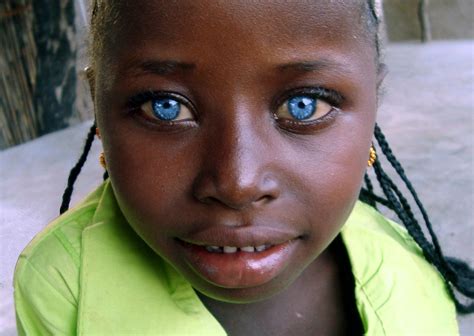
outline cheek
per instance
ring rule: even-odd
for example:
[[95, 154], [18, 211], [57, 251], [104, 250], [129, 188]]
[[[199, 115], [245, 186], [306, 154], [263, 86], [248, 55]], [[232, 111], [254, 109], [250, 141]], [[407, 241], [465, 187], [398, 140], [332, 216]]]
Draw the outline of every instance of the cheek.
[[[308, 220], [311, 224], [311, 231], [315, 234], [312, 238], [325, 247], [340, 230], [344, 224], [357, 200], [366, 168], [371, 134], [370, 125], [363, 125], [359, 130], [356, 123], [351, 123], [352, 128], [345, 128], [341, 122], [341, 127], [331, 130], [330, 136], [318, 138], [318, 143], [310, 145], [305, 154], [301, 156], [299, 161], [293, 164], [293, 169], [298, 172], [294, 181], [295, 198], [299, 199], [301, 204], [304, 204], [305, 212], [311, 216]], [[351, 132], [359, 132], [357, 137], [352, 136]]]
[[168, 141], [162, 138], [158, 141], [148, 134], [143, 132], [128, 132], [129, 127], [121, 128], [120, 123], [115, 123], [113, 132], [108, 133], [104, 144], [111, 181], [120, 206], [126, 218], [138, 234], [154, 248], [166, 245], [166, 238], [179, 235], [186, 222], [181, 214], [187, 203], [193, 178], [194, 162], [192, 149], [181, 144], [186, 142]]

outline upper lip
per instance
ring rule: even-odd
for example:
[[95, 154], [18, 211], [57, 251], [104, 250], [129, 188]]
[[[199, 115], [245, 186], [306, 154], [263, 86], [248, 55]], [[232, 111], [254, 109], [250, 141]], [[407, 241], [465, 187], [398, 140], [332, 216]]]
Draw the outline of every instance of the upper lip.
[[262, 226], [264, 227], [246, 226], [234, 227], [216, 226], [211, 227], [184, 237], [179, 237], [178, 239], [191, 244], [206, 246], [224, 246], [243, 247], [250, 246], [273, 245], [278, 245], [301, 237], [297, 233], [290, 229], [285, 229]]

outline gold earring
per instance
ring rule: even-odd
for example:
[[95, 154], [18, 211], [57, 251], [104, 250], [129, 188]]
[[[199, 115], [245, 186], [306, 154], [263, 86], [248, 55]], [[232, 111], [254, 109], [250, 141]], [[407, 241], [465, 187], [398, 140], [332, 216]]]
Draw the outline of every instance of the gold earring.
[[377, 155], [375, 149], [373, 145], [372, 144], [369, 151], [369, 155], [368, 166], [371, 167], [372, 167], [375, 162], [377, 158]]
[[102, 153], [99, 156], [99, 162], [101, 166], [105, 169], [106, 169], [106, 163], [105, 156], [104, 152], [100, 152]]

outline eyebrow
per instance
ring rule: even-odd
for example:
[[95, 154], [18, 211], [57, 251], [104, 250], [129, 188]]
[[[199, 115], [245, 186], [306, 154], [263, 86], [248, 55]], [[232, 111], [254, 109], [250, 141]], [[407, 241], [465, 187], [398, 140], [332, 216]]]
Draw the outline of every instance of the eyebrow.
[[309, 72], [315, 72], [328, 69], [335, 70], [350, 70], [343, 64], [335, 61], [324, 59], [313, 61], [303, 61], [293, 62], [282, 64], [277, 66], [278, 70], [284, 72], [288, 71]]
[[142, 74], [142, 73], [159, 75], [161, 76], [173, 74], [180, 72], [187, 72], [191, 71], [195, 69], [196, 65], [192, 63], [188, 63], [175, 60], [147, 60], [143, 61], [135, 62], [129, 64], [127, 72], [137, 73]]
[[[130, 72], [133, 74], [153, 74], [163, 76], [175, 74], [181, 72], [188, 72], [193, 71], [197, 66], [193, 63], [189, 63], [171, 59], [169, 60], [148, 60], [132, 62], [127, 67], [126, 72]], [[326, 59], [320, 59], [322, 60], [310, 61], [300, 61], [281, 64], [276, 67], [281, 72], [293, 71], [302, 72], [316, 72], [328, 69], [339, 71], [344, 70], [349, 70], [344, 64], [334, 61]]]

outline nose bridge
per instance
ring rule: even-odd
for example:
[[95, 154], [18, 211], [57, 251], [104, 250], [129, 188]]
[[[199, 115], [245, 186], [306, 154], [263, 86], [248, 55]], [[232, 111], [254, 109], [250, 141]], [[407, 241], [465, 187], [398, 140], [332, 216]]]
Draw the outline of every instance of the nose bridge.
[[207, 134], [213, 134], [208, 137], [208, 145], [204, 156], [202, 169], [196, 185], [195, 194], [199, 200], [207, 202], [218, 202], [232, 208], [239, 209], [259, 201], [272, 199], [277, 197], [278, 193], [276, 185], [269, 176], [271, 175], [268, 158], [265, 154], [264, 126], [259, 125], [256, 114], [252, 113], [251, 106], [241, 103], [228, 105], [225, 111], [220, 111], [220, 117], [215, 119], [216, 123], [212, 125], [212, 131]]
[[221, 134], [220, 141], [217, 145], [217, 155], [214, 168], [218, 178], [222, 180], [221, 183], [234, 184], [238, 188], [245, 188], [257, 183], [258, 175], [262, 161], [256, 156], [256, 151], [260, 146], [261, 141], [255, 131], [251, 121], [244, 115], [237, 115], [232, 122], [226, 125]]

